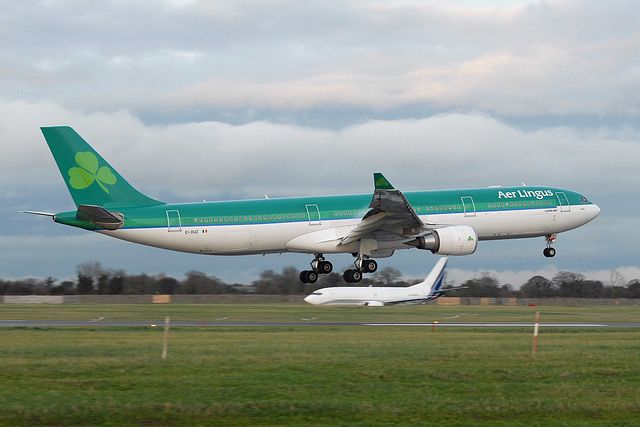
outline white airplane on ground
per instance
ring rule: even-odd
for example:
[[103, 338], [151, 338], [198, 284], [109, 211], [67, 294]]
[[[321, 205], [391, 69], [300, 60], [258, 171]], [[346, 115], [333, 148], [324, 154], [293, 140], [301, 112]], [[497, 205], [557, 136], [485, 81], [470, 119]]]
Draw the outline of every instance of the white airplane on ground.
[[425, 280], [418, 284], [407, 287], [333, 287], [320, 289], [305, 297], [304, 301], [314, 305], [353, 305], [376, 306], [407, 304], [421, 304], [443, 296], [446, 291], [461, 288], [459, 287], [442, 290], [445, 268], [448, 261], [448, 257], [442, 257], [438, 261]]

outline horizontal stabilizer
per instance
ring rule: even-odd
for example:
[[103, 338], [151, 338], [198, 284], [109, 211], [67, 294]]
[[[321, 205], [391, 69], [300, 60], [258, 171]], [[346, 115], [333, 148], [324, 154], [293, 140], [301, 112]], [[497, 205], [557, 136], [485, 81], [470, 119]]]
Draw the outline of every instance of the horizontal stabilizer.
[[453, 287], [441, 289], [437, 290], [433, 295], [433, 299], [438, 298], [446, 295], [447, 291], [448, 292], [469, 288], [466, 286], [455, 286], [457, 287]]
[[79, 219], [86, 220], [97, 226], [101, 227], [108, 230], [116, 230], [124, 225], [124, 217], [121, 213], [113, 211], [108, 211], [102, 207], [91, 205], [79, 205], [76, 217]]

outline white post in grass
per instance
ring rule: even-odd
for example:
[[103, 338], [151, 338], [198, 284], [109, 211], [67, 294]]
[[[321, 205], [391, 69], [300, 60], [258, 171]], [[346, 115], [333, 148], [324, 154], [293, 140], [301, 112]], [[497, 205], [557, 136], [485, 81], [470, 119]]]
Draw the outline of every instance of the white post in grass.
[[533, 340], [532, 356], [535, 357], [536, 355], [537, 344], [539, 327], [539, 322], [540, 312], [536, 312], [535, 322]]
[[170, 321], [170, 317], [166, 315], [165, 322], [163, 344], [162, 359], [166, 359], [167, 355], [168, 343], [169, 329]]

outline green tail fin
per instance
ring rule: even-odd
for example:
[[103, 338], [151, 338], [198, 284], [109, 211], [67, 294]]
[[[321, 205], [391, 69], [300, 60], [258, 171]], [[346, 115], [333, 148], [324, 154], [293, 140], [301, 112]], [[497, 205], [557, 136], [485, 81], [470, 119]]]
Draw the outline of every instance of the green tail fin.
[[71, 127], [41, 127], [42, 131], [76, 206], [85, 205], [110, 206], [145, 206], [158, 205], [163, 203], [148, 197], [136, 190], [81, 137]]
[[385, 177], [380, 173], [374, 173], [374, 181], [375, 189], [378, 190], [393, 190], [395, 189]]

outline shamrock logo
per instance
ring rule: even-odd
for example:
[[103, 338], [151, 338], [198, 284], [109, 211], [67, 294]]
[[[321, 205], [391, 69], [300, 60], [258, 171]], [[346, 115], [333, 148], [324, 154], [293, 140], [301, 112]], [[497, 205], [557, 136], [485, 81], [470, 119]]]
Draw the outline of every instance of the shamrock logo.
[[84, 189], [90, 187], [95, 180], [108, 195], [109, 191], [104, 185], [114, 185], [117, 180], [116, 176], [112, 173], [111, 169], [105, 166], [99, 167], [99, 162], [96, 156], [91, 152], [80, 152], [75, 155], [75, 160], [79, 167], [74, 167], [69, 169], [68, 173], [70, 177], [69, 184], [75, 189]]
[[379, 176], [376, 181], [375, 183], [375, 187], [379, 189], [393, 189], [393, 188], [386, 178], [383, 176]]

